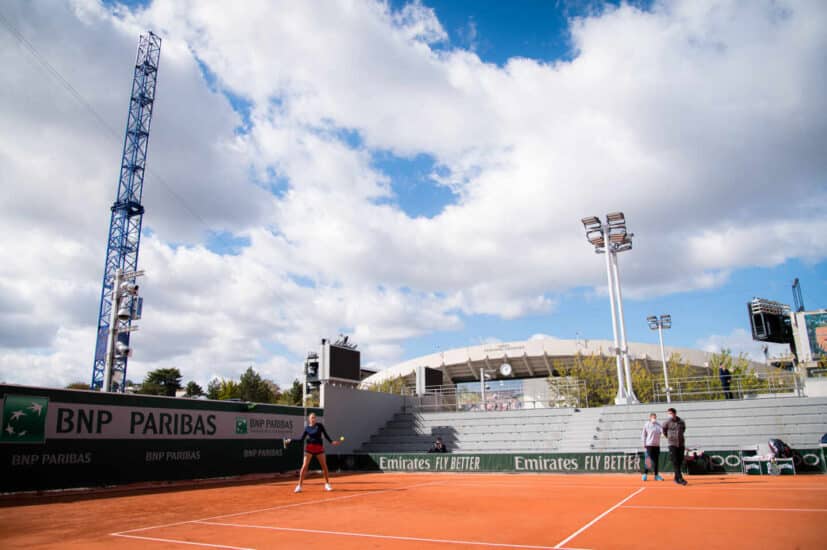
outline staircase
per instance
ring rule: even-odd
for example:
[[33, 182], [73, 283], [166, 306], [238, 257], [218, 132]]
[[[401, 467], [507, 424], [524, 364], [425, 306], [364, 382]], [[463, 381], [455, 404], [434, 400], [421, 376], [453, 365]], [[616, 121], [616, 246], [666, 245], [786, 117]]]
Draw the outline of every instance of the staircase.
[[548, 408], [515, 411], [432, 413], [399, 413], [362, 446], [360, 452], [423, 452], [429, 449], [437, 436], [441, 437], [451, 452], [501, 453], [506, 452], [552, 452], [557, 450], [557, 446], [566, 430], [566, 426], [572, 415], [572, 409], [561, 409]]

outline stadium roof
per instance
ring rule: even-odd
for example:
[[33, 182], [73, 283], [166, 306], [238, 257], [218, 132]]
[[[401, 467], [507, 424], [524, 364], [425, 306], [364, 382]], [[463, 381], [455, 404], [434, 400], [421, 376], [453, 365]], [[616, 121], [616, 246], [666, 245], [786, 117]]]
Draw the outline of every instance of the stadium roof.
[[[613, 342], [606, 340], [569, 340], [547, 337], [514, 342], [485, 344], [443, 351], [412, 359], [385, 369], [363, 380], [360, 387], [365, 387], [390, 379], [413, 376], [417, 365], [442, 370], [445, 384], [480, 380], [480, 368], [495, 369], [505, 362], [511, 364], [514, 378], [543, 377], [551, 376], [555, 365], [566, 367], [572, 365], [578, 356], [590, 356], [595, 355], [612, 356]], [[659, 344], [629, 343], [630, 359], [642, 360], [648, 369], [654, 372], [662, 369]], [[700, 372], [708, 368], [713, 353], [694, 349], [665, 347], [667, 359], [674, 354], [678, 356]], [[759, 370], [766, 370], [765, 364], [751, 361], [750, 365]]]

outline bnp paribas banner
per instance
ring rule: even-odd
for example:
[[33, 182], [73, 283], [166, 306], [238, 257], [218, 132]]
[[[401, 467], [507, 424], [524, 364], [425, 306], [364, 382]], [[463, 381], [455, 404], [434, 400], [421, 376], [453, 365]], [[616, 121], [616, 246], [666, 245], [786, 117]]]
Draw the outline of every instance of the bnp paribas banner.
[[164, 408], [53, 402], [48, 397], [20, 394], [6, 394], [3, 403], [3, 429], [0, 442], [36, 443], [51, 439], [270, 439], [290, 437], [303, 428], [302, 415], [288, 414], [203, 410], [181, 410]]
[[1, 412], [0, 429], [0, 491], [30, 490], [235, 475], [247, 473], [284, 471], [298, 468], [302, 453], [299, 443], [285, 448], [281, 439], [301, 434], [305, 409], [295, 407], [115, 394], [0, 385]]

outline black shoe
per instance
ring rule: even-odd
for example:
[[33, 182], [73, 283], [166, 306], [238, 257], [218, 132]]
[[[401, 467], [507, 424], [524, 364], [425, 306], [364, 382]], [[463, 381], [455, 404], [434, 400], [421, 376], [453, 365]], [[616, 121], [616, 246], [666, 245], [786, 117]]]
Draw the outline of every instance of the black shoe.
[[687, 485], [687, 481], [686, 480], [682, 478], [683, 479], [678, 480], [678, 483], [683, 486]]

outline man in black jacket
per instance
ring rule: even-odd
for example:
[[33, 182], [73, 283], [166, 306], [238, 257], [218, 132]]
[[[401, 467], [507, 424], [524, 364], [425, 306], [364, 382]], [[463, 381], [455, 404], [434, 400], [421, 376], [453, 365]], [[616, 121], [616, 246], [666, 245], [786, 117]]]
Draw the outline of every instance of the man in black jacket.
[[674, 482], [681, 485], [686, 485], [687, 483], [683, 477], [681, 470], [685, 452], [685, 441], [684, 437], [686, 426], [684, 421], [679, 417], [678, 418], [675, 408], [668, 408], [669, 419], [662, 425], [663, 434], [668, 440], [670, 455], [674, 471]]
[[719, 377], [724, 395], [725, 399], [733, 399], [734, 397], [731, 391], [731, 382], [732, 374], [730, 370], [724, 366], [720, 366], [719, 369]]

